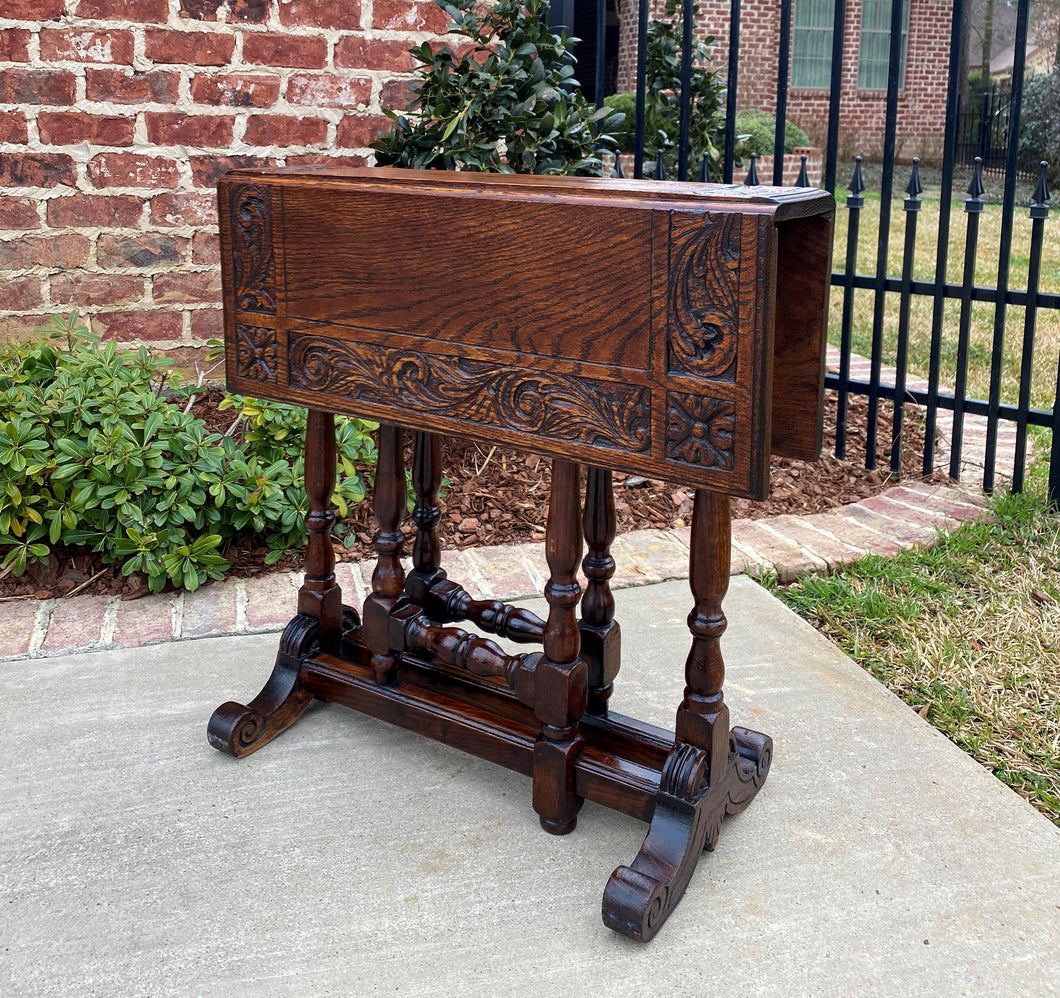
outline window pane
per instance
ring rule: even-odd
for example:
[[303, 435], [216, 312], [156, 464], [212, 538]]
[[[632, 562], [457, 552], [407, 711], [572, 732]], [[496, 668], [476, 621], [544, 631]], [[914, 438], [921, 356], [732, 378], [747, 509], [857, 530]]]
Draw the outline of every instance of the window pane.
[[[892, 0], [864, 0], [862, 12], [862, 25], [859, 43], [859, 70], [858, 85], [860, 89], [886, 89], [889, 60], [890, 36], [890, 23], [892, 8]], [[904, 85], [908, 31], [909, 0], [903, 0], [899, 77], [899, 86]]]
[[796, 28], [803, 27], [810, 27], [823, 28], [831, 31], [834, 8], [833, 0], [798, 0], [795, 6], [793, 23]]
[[791, 85], [795, 87], [827, 89], [830, 83], [831, 69], [832, 27], [834, 8], [834, 0], [796, 0], [793, 23]]

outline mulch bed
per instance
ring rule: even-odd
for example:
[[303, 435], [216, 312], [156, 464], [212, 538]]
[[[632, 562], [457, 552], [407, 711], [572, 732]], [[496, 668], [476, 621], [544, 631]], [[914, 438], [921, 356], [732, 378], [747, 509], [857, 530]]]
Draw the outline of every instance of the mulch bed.
[[[458, 547], [487, 546], [543, 540], [552, 467], [548, 459], [465, 440], [446, 440], [443, 447], [445, 475], [451, 480], [444, 489], [440, 530], [443, 545]], [[889, 472], [891, 425], [890, 407], [880, 408], [877, 471], [864, 469], [868, 401], [851, 395], [848, 403], [847, 460], [834, 458], [836, 397], [831, 391], [826, 398], [824, 451], [817, 463], [775, 458], [772, 463], [770, 499], [760, 502], [741, 499], [733, 500], [733, 516], [756, 519], [785, 513], [803, 515], [818, 513], [874, 495], [896, 480]], [[57, 548], [47, 563], [30, 567], [20, 579], [7, 574], [0, 581], [0, 599], [65, 597], [75, 595], [119, 595], [126, 600], [148, 594], [146, 579], [138, 573], [122, 577], [119, 565], [104, 565], [98, 555], [78, 549]], [[615, 498], [620, 532], [644, 528], [667, 528], [690, 523], [693, 490], [639, 476], [615, 474]], [[290, 555], [274, 566], [264, 565], [266, 550], [249, 539], [231, 544], [223, 553], [233, 566], [229, 577], [250, 577], [276, 571], [293, 571], [300, 567], [300, 556]], [[336, 544], [336, 556], [344, 561], [372, 558], [371, 537], [374, 527], [370, 500], [354, 510], [349, 520], [358, 540], [349, 550]], [[920, 478], [924, 435], [918, 409], [907, 407], [902, 478]], [[232, 420], [232, 412], [216, 412], [216, 403], [223, 393], [213, 391], [199, 399], [194, 410], [213, 429], [223, 433]]]

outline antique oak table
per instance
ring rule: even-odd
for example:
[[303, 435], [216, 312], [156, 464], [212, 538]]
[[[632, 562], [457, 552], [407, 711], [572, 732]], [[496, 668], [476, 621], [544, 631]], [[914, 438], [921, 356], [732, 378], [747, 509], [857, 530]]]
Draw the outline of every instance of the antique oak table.
[[[228, 701], [216, 710], [207, 729], [212, 746], [239, 757], [252, 753], [284, 731], [317, 696], [413, 730], [532, 777], [532, 806], [549, 833], [570, 833], [586, 797], [650, 823], [638, 857], [613, 872], [602, 898], [605, 924], [635, 939], [650, 940], [681, 898], [703, 849], [715, 846], [723, 816], [745, 809], [766, 778], [773, 746], [768, 736], [731, 725], [723, 695], [722, 606], [730, 571], [730, 496], [766, 497], [771, 453], [815, 459], [820, 449], [823, 366], [834, 200], [817, 190], [369, 169], [288, 168], [230, 173], [219, 185], [228, 388], [238, 393], [308, 406], [305, 475], [309, 504], [304, 583], [266, 686], [247, 706]], [[608, 710], [620, 661], [620, 632], [609, 584], [615, 565], [609, 549], [617, 531], [611, 473], [617, 469], [695, 488], [690, 560], [691, 648], [684, 666], [686, 685], [673, 734]], [[554, 459], [547, 529], [547, 620], [505, 603], [475, 600], [439, 568], [440, 433], [512, 445]], [[335, 412], [381, 422], [374, 496], [376, 565], [362, 617], [341, 602], [330, 535], [336, 466]], [[411, 564], [404, 568], [405, 432], [414, 435]], [[481, 630], [540, 650], [511, 655], [495, 642], [453, 625], [464, 620]]]

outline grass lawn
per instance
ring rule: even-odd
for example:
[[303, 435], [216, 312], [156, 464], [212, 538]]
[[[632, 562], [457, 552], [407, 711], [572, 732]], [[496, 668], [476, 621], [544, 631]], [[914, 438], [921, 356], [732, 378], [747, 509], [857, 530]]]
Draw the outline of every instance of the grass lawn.
[[[764, 580], [784, 602], [829, 637], [888, 688], [1060, 826], [1060, 512], [1050, 511], [1045, 502], [1049, 430], [1031, 430], [1034, 450], [1024, 495], [995, 495], [992, 520], [961, 527], [929, 550], [906, 551], [894, 558], [869, 557], [828, 577], [807, 577], [786, 587]], [[1060, 309], [1037, 310], [1032, 355], [1031, 406], [1050, 410], [1054, 405], [1060, 349]], [[972, 303], [967, 395], [988, 399], [996, 305]], [[934, 281], [940, 212], [938, 177], [928, 179], [917, 227], [914, 279]], [[1009, 304], [1005, 310], [1001, 401], [1017, 403], [1024, 348], [1026, 309]], [[981, 215], [974, 271], [977, 285], [995, 287], [998, 280], [1003, 211], [1000, 203], [987, 203]], [[873, 167], [858, 235], [856, 272], [874, 275], [881, 210], [879, 167]], [[1021, 185], [1008, 262], [1010, 289], [1026, 290], [1032, 228], [1026, 207], [1032, 185]], [[933, 298], [914, 295], [910, 306], [908, 370], [923, 377], [928, 375]], [[968, 216], [964, 210], [964, 179], [954, 186], [947, 267], [947, 280], [962, 283]], [[888, 246], [887, 276], [900, 277], [907, 219], [901, 198], [910, 170], [897, 169]], [[955, 385], [960, 302], [950, 300], [943, 313], [941, 386]], [[871, 354], [874, 292], [854, 290], [852, 350], [867, 357]], [[1060, 294], [1060, 248], [1055, 219], [1046, 218], [1039, 291]], [[883, 363], [894, 365], [899, 325], [899, 295], [887, 293], [883, 327]], [[833, 266], [840, 273], [845, 266], [849, 213], [840, 187]], [[833, 288], [830, 339], [838, 345], [841, 331], [842, 288]], [[987, 198], [1000, 201], [1000, 182], [988, 182]]]
[[[1052, 408], [1060, 349], [1060, 309], [1038, 308], [1035, 319], [1032, 355], [1031, 406], [1038, 408]], [[989, 373], [997, 305], [987, 302], [972, 302], [970, 313], [968, 396], [984, 399], [989, 397]], [[1004, 317], [1004, 343], [1001, 394], [1002, 402], [1017, 403], [1024, 346], [1026, 308], [1007, 304]], [[1000, 204], [987, 204], [978, 218], [979, 231], [974, 271], [977, 286], [997, 287], [1003, 210]], [[930, 296], [914, 295], [910, 302], [908, 370], [924, 377], [928, 376], [934, 300]], [[917, 218], [917, 236], [913, 275], [916, 280], [935, 281], [941, 201], [926, 198]], [[855, 272], [874, 276], [881, 214], [880, 194], [866, 193], [860, 220]], [[1026, 208], [1016, 208], [1009, 261], [1009, 289], [1024, 291], [1027, 287], [1032, 225]], [[940, 385], [951, 389], [956, 381], [957, 345], [961, 313], [960, 300], [948, 299], [943, 313]], [[870, 357], [875, 295], [871, 289], [853, 290], [852, 346], [855, 353]], [[962, 284], [968, 219], [961, 200], [952, 204], [948, 245], [947, 278], [951, 283]], [[1060, 294], [1060, 241], [1057, 237], [1058, 220], [1047, 218], [1045, 224], [1039, 286], [1042, 293]], [[887, 276], [901, 277], [907, 215], [898, 198], [892, 204], [888, 251]], [[894, 365], [898, 338], [900, 298], [897, 293], [887, 293], [883, 329], [883, 362]], [[845, 271], [849, 215], [840, 189], [832, 267], [837, 272]], [[843, 288], [832, 288], [829, 340], [840, 344]]]
[[1060, 826], [1060, 513], [1047, 511], [1039, 478], [1032, 493], [995, 498], [993, 520], [965, 525], [928, 550], [905, 551], [894, 558], [870, 556], [828, 577], [808, 577], [783, 587], [765, 580], [779, 597], [926, 719]]

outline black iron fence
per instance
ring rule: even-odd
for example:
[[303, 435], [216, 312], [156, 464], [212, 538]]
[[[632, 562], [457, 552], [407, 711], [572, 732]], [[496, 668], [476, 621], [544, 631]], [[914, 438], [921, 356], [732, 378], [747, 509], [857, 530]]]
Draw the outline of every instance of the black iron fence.
[[[830, 84], [821, 186], [837, 194], [845, 245], [836, 240], [831, 339], [840, 349], [838, 369], [827, 376], [827, 385], [838, 392], [837, 456], [846, 457], [846, 416], [850, 394], [868, 397], [869, 419], [865, 464], [876, 465], [880, 406], [898, 399], [921, 406], [925, 425], [923, 473], [932, 474], [939, 460], [935, 442], [944, 420], [949, 443], [948, 472], [954, 479], [962, 477], [970, 423], [982, 423], [981, 486], [991, 492], [1002, 475], [1016, 492], [1024, 489], [1030, 438], [1037, 453], [1049, 455], [1048, 488], [1051, 501], [1060, 507], [1060, 267], [1050, 266], [1043, 289], [1043, 251], [1049, 208], [1044, 166], [1031, 196], [1017, 205], [1020, 121], [1030, 0], [1017, 0], [1014, 59], [1008, 91], [962, 109], [958, 56], [968, 4], [953, 0], [944, 139], [931, 153], [938, 172], [928, 232], [921, 220], [924, 207], [918, 165], [899, 165], [897, 145], [906, 4], [891, 3], [883, 139], [874, 172], [879, 187], [868, 193], [861, 162], [841, 162], [838, 153], [845, 129], [840, 100], [848, 15], [846, 0], [835, 0], [831, 20]], [[737, 160], [736, 123], [741, 63], [741, 16], [756, 0], [731, 0], [727, 27], [727, 90], [720, 173], [724, 182], [759, 182], [755, 163]], [[780, 0], [776, 43], [778, 58], [772, 176], [761, 176], [761, 182], [781, 184], [792, 50], [792, 0]], [[648, 0], [640, 0], [637, 15], [635, 144], [631, 174], [662, 176], [661, 162], [645, 154], [649, 91], [645, 53], [649, 16], [659, 16]], [[692, 119], [689, 102], [682, 100], [675, 144], [679, 150], [672, 179], [697, 179], [703, 172], [686, 154]], [[691, 73], [695, 21], [693, 0], [682, 0], [682, 76], [686, 89]], [[897, 471], [905, 442], [903, 405], [894, 406], [891, 465]], [[983, 166], [1000, 171], [999, 204], [986, 205]], [[868, 375], [853, 376], [850, 359], [858, 337], [869, 357]], [[984, 365], [990, 367], [984, 390], [971, 392], [969, 371]], [[598, 0], [596, 43], [601, 54], [608, 3]], [[1045, 316], [1055, 332], [1044, 346], [1035, 339], [1039, 318]], [[594, 60], [597, 102], [604, 100], [603, 55]], [[892, 194], [900, 175], [910, 177], [900, 209]], [[961, 161], [969, 157], [975, 167], [955, 191]], [[1055, 375], [1055, 389], [1041, 391], [1043, 365]], [[1019, 229], [1019, 280], [1013, 277], [1014, 233]], [[974, 326], [985, 327], [985, 344], [972, 336]], [[909, 368], [913, 346], [921, 369]], [[908, 164], [915, 153], [904, 147], [902, 158]], [[900, 255], [891, 246], [901, 233]], [[838, 185], [848, 177], [845, 200]], [[992, 280], [981, 277], [987, 263]], [[866, 215], [873, 223], [866, 238]]]
[[956, 138], [956, 163], [971, 167], [978, 158], [983, 171], [1004, 173], [1008, 145], [1011, 102], [1011, 95], [1007, 87], [995, 87], [989, 90], [971, 93], [959, 99], [958, 124]]

